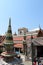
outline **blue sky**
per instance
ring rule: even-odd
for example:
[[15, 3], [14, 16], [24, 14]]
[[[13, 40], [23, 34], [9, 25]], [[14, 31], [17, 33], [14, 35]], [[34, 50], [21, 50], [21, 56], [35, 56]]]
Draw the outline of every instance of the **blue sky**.
[[5, 33], [7, 30], [8, 29], [9, 17], [11, 17], [11, 18], [12, 32], [15, 33], [13, 32], [17, 32], [18, 28], [20, 28], [24, 27], [28, 28], [28, 30], [36, 28], [38, 28], [40, 23], [41, 28], [43, 28], [43, 0], [0, 0], [0, 34], [5, 34]]

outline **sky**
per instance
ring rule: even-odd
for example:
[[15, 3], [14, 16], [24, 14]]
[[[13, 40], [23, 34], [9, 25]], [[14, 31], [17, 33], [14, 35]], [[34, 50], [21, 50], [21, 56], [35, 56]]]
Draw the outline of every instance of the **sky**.
[[8, 28], [9, 20], [10, 16], [11, 17], [11, 21], [12, 31], [13, 34], [18, 31], [18, 27], [19, 28], [25, 27], [29, 29], [28, 30], [36, 28], [40, 27], [39, 26], [39, 24], [42, 29], [43, 27], [43, 0], [0, 0], [0, 35], [3, 34], [5, 34]]

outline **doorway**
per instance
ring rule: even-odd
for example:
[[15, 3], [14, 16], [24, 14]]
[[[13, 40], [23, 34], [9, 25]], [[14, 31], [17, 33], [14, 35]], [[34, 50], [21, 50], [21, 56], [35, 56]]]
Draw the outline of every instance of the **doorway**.
[[43, 57], [43, 46], [37, 46], [37, 57]]

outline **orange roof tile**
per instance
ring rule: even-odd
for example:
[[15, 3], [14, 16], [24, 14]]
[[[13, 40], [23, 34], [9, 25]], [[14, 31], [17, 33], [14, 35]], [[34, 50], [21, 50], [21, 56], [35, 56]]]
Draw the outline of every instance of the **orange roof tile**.
[[15, 40], [20, 41], [24, 39], [22, 35], [22, 38], [21, 36], [19, 37], [13, 37], [13, 40], [17, 41]]
[[[22, 36], [16, 36], [18, 37], [13, 37], [13, 41], [15, 42], [16, 41], [23, 41], [24, 39], [24, 37]], [[0, 36], [0, 46], [4, 45], [3, 44], [3, 42], [5, 38], [5, 36]], [[26, 39], [30, 39], [31, 37], [29, 34], [26, 38]], [[14, 47], [18, 47], [17, 46], [21, 48], [22, 45], [17, 45]], [[33, 36], [33, 38], [36, 38], [36, 36]]]
[[21, 43], [17, 43], [13, 45], [15, 46], [13, 47], [19, 48], [23, 48], [23, 44]]

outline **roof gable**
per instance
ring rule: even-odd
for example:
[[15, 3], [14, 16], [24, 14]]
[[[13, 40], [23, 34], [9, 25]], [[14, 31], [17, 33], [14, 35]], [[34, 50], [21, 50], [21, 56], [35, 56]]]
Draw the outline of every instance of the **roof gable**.
[[43, 31], [40, 27], [39, 33], [38, 31], [37, 37], [43, 37]]

